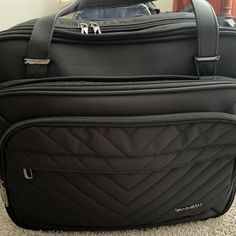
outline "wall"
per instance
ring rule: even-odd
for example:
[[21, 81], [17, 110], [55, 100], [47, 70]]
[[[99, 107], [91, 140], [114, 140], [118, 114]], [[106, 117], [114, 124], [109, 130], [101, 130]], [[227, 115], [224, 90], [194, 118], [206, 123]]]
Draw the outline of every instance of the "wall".
[[[74, 0], [0, 0], [0, 30], [4, 30], [24, 21], [31, 19], [40, 17], [44, 15], [47, 15], [51, 13], [59, 11], [60, 8], [69, 1], [70, 2]], [[158, 0], [158, 5], [162, 10], [163, 11], [167, 11], [171, 9], [172, 9], [172, 4], [173, 0]]]
[[58, 10], [59, 8], [59, 4], [60, 0], [0, 0], [0, 30], [3, 30], [15, 25], [19, 23], [33, 18], [37, 18], [41, 16], [49, 14]]
[[163, 11], [172, 11], [173, 7], [173, 0], [158, 0], [157, 3], [158, 7]]

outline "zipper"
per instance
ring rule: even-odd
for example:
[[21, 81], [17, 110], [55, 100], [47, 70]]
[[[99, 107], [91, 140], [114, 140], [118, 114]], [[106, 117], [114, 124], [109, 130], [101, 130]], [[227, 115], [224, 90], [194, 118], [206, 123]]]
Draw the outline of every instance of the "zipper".
[[80, 23], [78, 26], [78, 27], [81, 31], [80, 30], [81, 34], [89, 34], [89, 25], [85, 23]]
[[[187, 76], [183, 75], [179, 76], [171, 75], [160, 75], [162, 76], [154, 75], [150, 75], [148, 76], [90, 76], [83, 76], [59, 77], [55, 77], [39, 79], [26, 79], [14, 80], [0, 83], [0, 91], [7, 88], [11, 87], [20, 86], [31, 86], [35, 84], [50, 85], [55, 86], [55, 82], [58, 85], [68, 85], [68, 83], [73, 86], [77, 85], [81, 87], [82, 86], [96, 86], [100, 85], [105, 86], [128, 85], [140, 85], [157, 84], [155, 85], [164, 84], [173, 84], [173, 83], [177, 84], [189, 82], [194, 83], [200, 83], [213, 82], [213, 81], [217, 82], [221, 81], [225, 83], [226, 80], [219, 79], [215, 80], [211, 78], [204, 78], [204, 80], [200, 80], [195, 76]], [[228, 82], [235, 82], [235, 79], [227, 79]]]
[[[57, 26], [55, 32], [54, 36], [54, 40], [62, 40], [68, 42], [71, 40], [76, 40], [77, 43], [80, 39], [83, 43], [88, 44], [94, 41], [104, 43], [104, 41], [111, 43], [114, 41], [120, 41], [120, 43], [127, 42], [123, 40], [132, 40], [133, 42], [138, 41], [146, 42], [154, 38], [159, 40], [164, 40], [171, 37], [178, 37], [178, 39], [192, 37], [194, 37], [196, 33], [196, 27], [194, 21], [190, 22], [188, 19], [188, 22], [183, 22], [185, 21], [178, 22], [159, 25], [148, 26], [148, 25], [140, 27], [140, 26], [135, 27], [131, 25], [126, 27], [119, 25], [110, 26], [106, 25], [102, 26], [96, 22], [96, 25], [89, 23], [81, 23], [74, 27], [67, 27]], [[33, 29], [33, 24], [32, 27], [25, 28], [22, 26], [18, 28], [17, 27], [10, 29], [6, 31], [0, 32], [0, 41], [5, 40], [9, 38], [23, 38], [30, 37], [31, 33]], [[235, 36], [236, 29], [229, 28], [220, 28], [220, 33], [229, 34]], [[153, 27], [156, 27], [156, 30], [152, 30]], [[102, 33], [103, 37], [99, 37]]]
[[[148, 21], [142, 22], [143, 21], [137, 22], [126, 22], [122, 23], [116, 22], [118, 23], [110, 22], [84, 22], [78, 23], [74, 22], [70, 25], [56, 25], [56, 31], [62, 33], [61, 31], [64, 30], [63, 35], [71, 32], [76, 33], [79, 28], [79, 33], [83, 35], [87, 35], [91, 33], [95, 35], [99, 35], [103, 33], [109, 34], [110, 33], [134, 33], [146, 29], [152, 29], [153, 27], [164, 26], [167, 31], [166, 26], [171, 25], [181, 24], [183, 27], [188, 26], [185, 28], [189, 29], [189, 23], [193, 28], [195, 23], [194, 19], [188, 18], [181, 18], [177, 19], [152, 19]], [[0, 32], [0, 36], [4, 36], [10, 34], [17, 34], [19, 31], [19, 34], [31, 34], [32, 29], [33, 31], [34, 24], [27, 24], [26, 26], [22, 25], [14, 27], [6, 31]], [[153, 33], [152, 31], [148, 34]]]
[[[57, 117], [39, 118], [28, 120], [24, 120], [16, 123], [11, 126], [5, 133], [2, 138], [0, 142], [1, 163], [5, 163], [4, 149], [10, 137], [20, 130], [35, 126], [53, 127], [54, 126], [56, 127], [67, 124], [72, 124], [82, 126], [92, 126], [94, 127], [102, 125], [105, 126], [123, 125], [122, 126], [136, 127], [137, 124], [142, 127], [149, 126], [163, 125], [176, 124], [186, 122], [198, 123], [200, 121], [220, 121], [228, 124], [229, 123], [236, 124], [236, 119], [234, 115], [216, 112], [204, 112], [199, 113], [183, 113], [167, 115], [143, 116], [111, 117]], [[9, 201], [6, 189], [3, 181], [0, 179], [0, 191], [2, 200], [7, 208], [9, 207]], [[22, 168], [23, 174], [26, 181], [32, 181], [34, 178], [34, 172], [39, 169], [33, 168]], [[4, 165], [1, 165], [1, 174], [2, 172], [5, 180], [6, 180]], [[129, 173], [133, 173], [132, 170], [126, 172]], [[123, 169], [121, 173], [124, 173]], [[152, 172], [155, 170], [151, 170]]]
[[[69, 127], [73, 126], [84, 127], [100, 127], [101, 125], [104, 127], [146, 127], [163, 126], [175, 124], [191, 123], [208, 122], [221, 122], [227, 124], [236, 124], [236, 119], [234, 115], [224, 113], [216, 112], [199, 112], [197, 113], [180, 113], [164, 115], [142, 116], [113, 116], [115, 117], [103, 116], [98, 117], [96, 116], [82, 116], [66, 117], [68, 116], [60, 117], [55, 117], [37, 118], [26, 120], [21, 121], [14, 124], [7, 129], [2, 138], [0, 142], [0, 151], [1, 155], [0, 158], [2, 163], [5, 163], [5, 161], [6, 156], [4, 155], [6, 146], [12, 135], [25, 129], [35, 127], [65, 127], [65, 125]], [[26, 167], [28, 168], [21, 167], [23, 172], [23, 176], [25, 180], [30, 181], [34, 179], [34, 172], [43, 168], [41, 165], [39, 169], [35, 166], [33, 167]], [[9, 205], [5, 187], [4, 188], [4, 183], [2, 180], [1, 185], [1, 195], [6, 206]], [[4, 168], [5, 164], [1, 165], [1, 173], [3, 173], [3, 177], [6, 181], [6, 174]]]
[[0, 88], [0, 96], [15, 92], [31, 92], [52, 91], [91, 92], [121, 92], [119, 91], [127, 92], [130, 94], [136, 93], [139, 91], [147, 91], [160, 90], [159, 92], [171, 89], [175, 89], [175, 91], [187, 91], [200, 88], [201, 89], [208, 88], [223, 87], [221, 88], [235, 87], [236, 85], [235, 80], [227, 79], [221, 80], [207, 79], [205, 80], [181, 80], [177, 81], [173, 80], [167, 81], [151, 81], [147, 82], [143, 81], [117, 82], [105, 82], [101, 81], [96, 82], [90, 81], [80, 81], [60, 80], [50, 80], [46, 83], [45, 80], [39, 81], [31, 80], [33, 81], [14, 81], [14, 83], [4, 83]]
[[[196, 21], [192, 18], [188, 17], [181, 17], [183, 18], [171, 19], [166, 18], [162, 19], [152, 19], [143, 21], [129, 22], [122, 22], [116, 21], [118, 22], [110, 21], [102, 21], [98, 23], [99, 22], [89, 21], [85, 21], [78, 23], [74, 21], [71, 24], [67, 23], [67, 25], [60, 24], [56, 25], [56, 29], [72, 30], [76, 30], [76, 28], [81, 27], [81, 25], [92, 29], [94, 26], [97, 27], [97, 24], [101, 30], [106, 32], [111, 31], [111, 32], [116, 31], [137, 30], [145, 28], [151, 28], [157, 26], [173, 24], [176, 24], [186, 22], [192, 22]], [[28, 30], [32, 30], [34, 26], [34, 22], [30, 24], [22, 24], [18, 26], [16, 26], [8, 30], [2, 32], [2, 33], [6, 33], [10, 31], [23, 30], [21, 31]]]
[[[179, 122], [185, 119], [190, 122], [193, 121], [199, 122], [200, 119], [205, 119], [211, 121], [211, 119], [222, 119], [228, 121], [236, 122], [235, 118], [231, 116], [218, 113], [206, 113], [208, 114], [188, 113], [190, 114], [170, 115], [164, 115], [155, 120], [156, 124], [160, 124], [161, 121], [165, 122], [163, 123], [175, 122], [179, 120]], [[45, 118], [43, 119], [37, 119], [39, 125], [43, 123], [47, 125], [48, 123], [46, 122], [58, 122], [65, 121], [65, 119], [57, 119], [57, 120], [49, 118]], [[15, 129], [22, 129], [20, 128], [28, 127], [32, 125], [33, 125], [38, 123], [32, 120], [31, 121], [23, 122], [22, 120], [21, 125], [25, 127], [20, 127], [20, 123], [16, 126], [15, 124]], [[39, 169], [34, 169], [38, 176], [38, 178], [45, 178], [45, 177], [42, 172], [46, 171], [47, 172], [51, 171], [56, 172], [60, 171], [58, 170], [53, 171], [55, 170], [45, 169], [47, 170]], [[125, 118], [130, 122], [132, 123], [135, 121], [136, 123], [138, 119], [131, 117], [129, 119]], [[78, 119], [77, 122], [85, 120], [84, 121], [85, 125], [88, 121], [86, 117], [84, 118]], [[104, 120], [100, 121], [97, 120], [97, 118], [93, 118], [94, 122], [98, 122], [102, 124], [104, 123]], [[132, 174], [135, 173], [137, 174], [137, 171], [134, 169], [126, 172]], [[114, 171], [113, 173], [123, 174], [126, 173], [123, 169], [120, 173]], [[69, 122], [73, 121], [75, 124], [75, 119], [71, 119], [66, 120]], [[150, 171], [152, 173], [155, 171], [160, 171], [157, 169], [152, 168], [154, 169]], [[10, 136], [13, 132], [17, 132], [18, 131], [11, 129], [11, 134], [9, 134]], [[35, 202], [35, 204], [37, 204], [37, 200], [38, 199], [34, 198]], [[189, 162], [190, 168], [193, 164]], [[7, 158], [2, 155], [1, 159], [2, 158]], [[112, 121], [113, 119], [111, 118], [107, 118]], [[177, 168], [179, 166], [178, 165], [173, 167]], [[85, 172], [79, 172], [82, 173], [88, 173], [87, 171]], [[123, 119], [122, 123], [124, 122], [124, 118], [121, 119]], [[94, 172], [92, 169], [92, 173], [94, 174]], [[107, 172], [107, 174], [112, 174], [108, 172]], [[169, 168], [172, 169], [172, 166]], [[60, 184], [59, 182], [56, 184]], [[141, 174], [143, 174], [142, 171]], [[150, 170], [145, 170], [148, 171]], [[37, 184], [39, 183], [34, 183]]]
[[[157, 38], [161, 38], [163, 41], [165, 37], [177, 36], [183, 38], [185, 38], [195, 34], [196, 30], [196, 23], [193, 14], [179, 13], [170, 13], [172, 14], [155, 15], [147, 17], [140, 17], [123, 20], [102, 21], [96, 22], [87, 21], [81, 22], [71, 20], [59, 19], [56, 28], [54, 38], [61, 40], [71, 40], [76, 39], [78, 43], [78, 38], [81, 37], [81, 40], [86, 40], [82, 43], [90, 43], [87, 41], [101, 41], [105, 40], [107, 41], [129, 40], [135, 40], [133, 41]], [[8, 37], [14, 38], [19, 37], [30, 36], [36, 22], [37, 21], [29, 21], [2, 32], [0, 32], [0, 39], [4, 40]], [[220, 31], [234, 33], [236, 29], [228, 28], [225, 29], [221, 27]], [[103, 37], [99, 37], [102, 33]]]
[[[104, 24], [96, 22], [92, 22], [88, 21], [89, 22], [83, 22], [79, 23], [78, 28], [81, 29], [80, 33], [85, 34], [89, 34], [90, 32], [95, 35], [105, 33], [120, 33], [127, 32], [138, 31], [146, 29], [150, 29], [154, 27], [160, 27], [164, 25], [168, 25], [184, 23], [194, 23], [194, 20], [190, 19], [175, 20], [171, 19], [167, 20], [168, 19], [164, 20], [158, 21], [142, 22], [138, 23], [133, 23], [127, 24], [129, 23], [123, 24]], [[59, 27], [57, 28], [61, 29], [63, 28]]]
[[33, 171], [30, 169], [23, 169], [23, 174], [25, 179], [28, 180], [32, 180], [34, 178]]
[[45, 80], [39, 81], [17, 81], [14, 83], [6, 83], [1, 86], [0, 91], [0, 96], [6, 96], [11, 94], [43, 92], [44, 93], [63, 92], [67, 93], [71, 92], [75, 92], [79, 94], [83, 94], [86, 93], [99, 95], [101, 91], [104, 94], [126, 94], [153, 93], [153, 91], [160, 93], [164, 93], [169, 91], [175, 89], [175, 91], [189, 91], [202, 89], [226, 88], [235, 87], [236, 85], [235, 80], [218, 80], [220, 81], [209, 79], [203, 80], [171, 81], [167, 82], [167, 81], [162, 82], [160, 81], [151, 81], [147, 82], [143, 81], [137, 82], [134, 86], [133, 82], [92, 82], [85, 81], [75, 82], [71, 82], [64, 80], [60, 82], [60, 79], [58, 82], [49, 79], [47, 83]]
[[89, 26], [92, 28], [93, 32], [95, 35], [98, 34], [102, 34], [101, 29], [98, 23], [94, 22], [91, 22]]
[[102, 34], [101, 29], [98, 23], [94, 22], [89, 22], [91, 23], [80, 23], [78, 26], [78, 27], [80, 30], [81, 34], [89, 34], [89, 29], [92, 29], [93, 34]]

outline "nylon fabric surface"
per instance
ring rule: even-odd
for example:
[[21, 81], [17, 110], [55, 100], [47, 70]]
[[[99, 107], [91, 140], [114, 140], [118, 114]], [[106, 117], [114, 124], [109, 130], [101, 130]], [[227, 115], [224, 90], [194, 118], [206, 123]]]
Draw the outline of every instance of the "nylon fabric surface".
[[[220, 214], [226, 207], [231, 196], [235, 157], [236, 128], [232, 123], [203, 121], [197, 123], [186, 122], [182, 124], [173, 124], [148, 127], [121, 127], [117, 126], [107, 127], [87, 126], [81, 127], [63, 125], [52, 127], [38, 127], [26, 128], [13, 134], [6, 145], [7, 173], [10, 200], [16, 211], [15, 216], [26, 224], [37, 226], [39, 224], [41, 228], [50, 229], [50, 225], [60, 225], [64, 224], [72, 228], [77, 225], [83, 224], [83, 228], [110, 228], [162, 224], [171, 220], [177, 220], [186, 218], [199, 219]], [[34, 179], [27, 181], [22, 174], [22, 168], [33, 169]], [[176, 209], [194, 205], [199, 203], [202, 207], [179, 213]], [[25, 209], [23, 210], [18, 198], [24, 201]], [[37, 201], [40, 207], [32, 202]], [[53, 211], [53, 215], [47, 213]], [[13, 183], [17, 184], [17, 189]]]

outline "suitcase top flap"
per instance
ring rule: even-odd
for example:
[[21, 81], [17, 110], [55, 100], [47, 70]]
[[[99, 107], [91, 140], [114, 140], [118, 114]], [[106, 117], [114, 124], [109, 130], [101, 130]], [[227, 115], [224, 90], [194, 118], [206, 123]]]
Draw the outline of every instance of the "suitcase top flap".
[[[204, 0], [192, 0], [193, 9], [194, 11], [197, 24], [198, 40], [198, 53], [195, 58], [198, 76], [207, 68], [207, 75], [215, 75], [216, 71], [217, 64], [219, 59], [218, 53], [219, 41], [219, 31], [217, 18], [215, 13], [212, 7], [209, 3]], [[76, 2], [63, 11], [51, 16], [41, 18], [37, 22], [32, 33], [28, 50], [28, 58], [25, 59], [25, 63], [27, 67], [27, 77], [46, 77], [47, 73], [47, 67], [50, 62], [50, 48], [54, 31], [55, 29], [57, 19], [60, 17], [74, 12], [80, 4], [80, 1], [76, 1]], [[90, 25], [94, 32], [94, 34], [102, 34], [99, 25], [92, 23]], [[88, 26], [81, 26], [81, 31], [87, 34], [88, 30]], [[34, 59], [39, 59], [36, 64]], [[37, 71], [37, 74], [34, 72]]]

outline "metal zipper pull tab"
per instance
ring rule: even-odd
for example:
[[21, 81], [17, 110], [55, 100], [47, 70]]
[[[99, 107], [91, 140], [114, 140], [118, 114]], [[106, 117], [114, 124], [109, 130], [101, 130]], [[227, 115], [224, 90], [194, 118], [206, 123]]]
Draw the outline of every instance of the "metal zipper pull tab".
[[85, 23], [80, 23], [78, 26], [79, 29], [81, 29], [81, 34], [89, 34], [89, 25]]
[[93, 29], [94, 34], [102, 34], [101, 29], [99, 25], [100, 24], [98, 24], [94, 22], [92, 22], [92, 24], [91, 22], [89, 26]]
[[23, 172], [25, 179], [30, 180], [32, 180], [34, 176], [33, 175], [33, 171], [30, 169], [23, 169]]
[[4, 183], [1, 179], [0, 182], [0, 194], [3, 202], [5, 206], [5, 207], [9, 207], [9, 203], [6, 190], [4, 186]]

